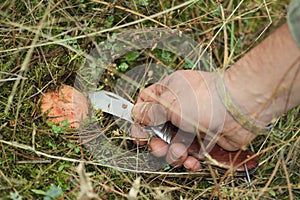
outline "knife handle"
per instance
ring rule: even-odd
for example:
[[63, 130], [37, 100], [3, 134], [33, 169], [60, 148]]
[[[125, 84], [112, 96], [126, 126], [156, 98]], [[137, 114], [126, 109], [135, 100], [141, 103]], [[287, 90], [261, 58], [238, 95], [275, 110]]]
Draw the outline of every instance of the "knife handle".
[[167, 123], [158, 126], [154, 126], [150, 127], [151, 131], [153, 131], [156, 135], [157, 136], [163, 140], [167, 143], [170, 144], [172, 139], [173, 133], [178, 131], [178, 128], [171, 123], [169, 122], [165, 122]]
[[[211, 156], [211, 158], [217, 161], [223, 165], [221, 166], [229, 166], [226, 168], [216, 166], [219, 171], [223, 172], [230, 168], [230, 167], [234, 167], [236, 171], [238, 176], [254, 173], [258, 167], [259, 161], [259, 157], [253, 152], [249, 150], [228, 151], [224, 149], [217, 144], [207, 153]], [[152, 131], [160, 138], [169, 144], [172, 142], [181, 142], [182, 136], [181, 138], [179, 133], [179, 135], [173, 137], [174, 133], [184, 132], [169, 122], [165, 123], [165, 124], [153, 127], [147, 127], [148, 130]], [[207, 160], [199, 155], [200, 150], [200, 146], [197, 141], [195, 136], [191, 137], [186, 137], [189, 138], [185, 141], [189, 146], [188, 150], [188, 154], [196, 158], [201, 162]], [[187, 133], [186, 135], [192, 136]]]

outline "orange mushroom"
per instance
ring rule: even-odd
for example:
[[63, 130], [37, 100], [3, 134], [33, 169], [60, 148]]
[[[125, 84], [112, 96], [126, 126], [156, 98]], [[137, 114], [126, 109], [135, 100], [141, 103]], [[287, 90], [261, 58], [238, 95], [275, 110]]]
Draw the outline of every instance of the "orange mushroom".
[[79, 128], [83, 120], [87, 118], [88, 114], [88, 102], [85, 96], [73, 87], [66, 85], [62, 85], [58, 90], [50, 92], [45, 93], [40, 101], [42, 101], [41, 108], [41, 112], [47, 114], [48, 120], [61, 125], [63, 120], [67, 119], [69, 123], [69, 127]]

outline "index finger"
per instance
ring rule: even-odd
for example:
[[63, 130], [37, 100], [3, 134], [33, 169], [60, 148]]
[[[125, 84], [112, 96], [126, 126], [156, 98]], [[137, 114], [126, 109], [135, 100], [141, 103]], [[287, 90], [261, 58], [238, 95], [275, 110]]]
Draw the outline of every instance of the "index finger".
[[151, 85], [148, 87], [142, 90], [138, 96], [137, 101], [137, 103], [150, 102], [158, 102], [158, 100], [161, 95], [163, 91], [163, 87], [165, 87], [159, 83], [154, 83], [156, 84]]

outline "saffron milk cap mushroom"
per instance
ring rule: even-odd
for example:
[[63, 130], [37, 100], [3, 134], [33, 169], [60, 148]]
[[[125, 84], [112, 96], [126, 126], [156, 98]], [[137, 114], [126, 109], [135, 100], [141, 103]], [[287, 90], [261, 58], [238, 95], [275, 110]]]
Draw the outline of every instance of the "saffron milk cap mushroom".
[[73, 87], [67, 85], [63, 85], [57, 89], [57, 90], [45, 93], [41, 99], [42, 103], [41, 104], [41, 112], [47, 114], [48, 119], [47, 120], [58, 124], [62, 124], [62, 121], [67, 119], [69, 123], [69, 127], [74, 128], [79, 128], [82, 121], [87, 118], [88, 114], [88, 108], [89, 106], [88, 101], [84, 95]]

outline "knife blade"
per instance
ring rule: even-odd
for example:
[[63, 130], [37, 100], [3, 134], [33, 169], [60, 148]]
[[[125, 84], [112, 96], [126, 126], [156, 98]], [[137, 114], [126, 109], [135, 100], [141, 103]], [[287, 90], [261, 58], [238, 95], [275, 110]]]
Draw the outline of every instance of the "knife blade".
[[[104, 112], [111, 114], [127, 121], [131, 123], [135, 123], [132, 117], [131, 116], [131, 112], [134, 105], [129, 101], [118, 95], [114, 93], [103, 90], [99, 91], [98, 91], [91, 93], [89, 93], [89, 98], [95, 110], [96, 109], [100, 109]], [[149, 133], [149, 129], [154, 132], [157, 136], [169, 144], [170, 144], [171, 140], [171, 136], [163, 131], [164, 129], [164, 125], [158, 125], [160, 126], [150, 127], [143, 129]]]
[[100, 109], [104, 112], [108, 113], [121, 118], [128, 121], [128, 122], [133, 123], [133, 120], [131, 116], [131, 111], [133, 107], [133, 104], [127, 100], [111, 92], [110, 92], [102, 90], [92, 93], [89, 94], [89, 98], [92, 103], [94, 108], [96, 109]]
[[[131, 123], [134, 123], [131, 113], [134, 104], [120, 96], [114, 93], [103, 90], [98, 91], [94, 92], [88, 94], [90, 100], [92, 104], [94, 109], [100, 109], [104, 112], [108, 113], [125, 120]], [[220, 146], [216, 144], [213, 148], [210, 153], [211, 157], [221, 163], [226, 163], [227, 166], [232, 166], [233, 158], [237, 158], [233, 165], [240, 167], [235, 170], [238, 172], [238, 176], [243, 176], [250, 177], [248, 176], [257, 170], [258, 164], [258, 157], [252, 152], [248, 150], [239, 152], [240, 151], [231, 152], [224, 150]], [[162, 125], [153, 127], [149, 127], [143, 130], [146, 131], [152, 131], [160, 138], [169, 144], [171, 143], [172, 137], [172, 132], [177, 132], [178, 128], [174, 130], [174, 125], [170, 127], [167, 123]], [[190, 155], [197, 157], [197, 152], [199, 152], [199, 149], [192, 151]], [[227, 168], [217, 167], [219, 170], [220, 168], [220, 172], [226, 172]], [[246, 163], [244, 160], [248, 160]], [[198, 161], [203, 161], [202, 159]], [[241, 163], [244, 163], [242, 166]], [[252, 157], [252, 159], [248, 159]]]

